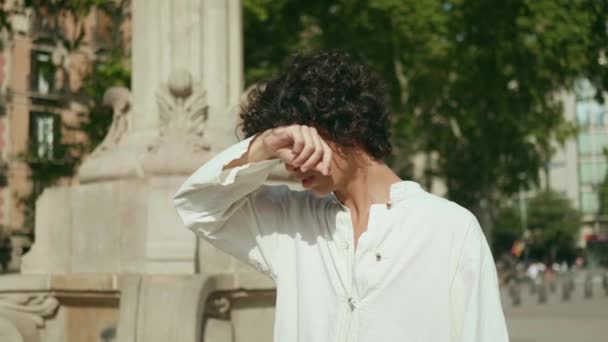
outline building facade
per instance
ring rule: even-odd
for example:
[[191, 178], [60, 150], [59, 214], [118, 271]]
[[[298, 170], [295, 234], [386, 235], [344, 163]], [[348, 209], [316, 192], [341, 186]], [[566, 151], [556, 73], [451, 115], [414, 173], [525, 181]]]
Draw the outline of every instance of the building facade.
[[576, 84], [574, 92], [563, 95], [564, 114], [567, 120], [576, 124], [579, 130], [576, 136], [568, 140], [563, 147], [559, 147], [548, 168], [548, 183], [551, 188], [566, 195], [583, 216], [583, 225], [580, 236], [579, 245], [584, 246], [587, 238], [592, 235], [602, 235], [607, 233], [608, 221], [598, 213], [600, 208], [598, 192], [607, 175], [608, 169], [608, 156], [603, 151], [608, 148], [608, 101], [601, 103], [595, 99], [595, 90], [588, 81], [582, 80]]
[[[110, 41], [108, 26], [111, 21], [104, 12], [93, 8], [85, 18], [75, 18], [67, 11], [54, 14], [39, 9], [35, 11], [24, 7], [20, 1], [6, 1], [2, 10], [9, 14], [10, 31], [5, 29], [2, 35], [2, 50], [0, 54], [0, 93], [2, 100], [0, 123], [0, 173], [0, 223], [4, 238], [10, 237], [10, 261], [8, 271], [18, 271], [21, 256], [30, 248], [33, 238], [34, 199], [42, 190], [43, 184], [32, 180], [32, 170], [43, 166], [61, 168], [74, 163], [74, 150], [65, 149], [66, 144], [86, 143], [86, 135], [74, 129], [86, 119], [91, 101], [82, 91], [83, 81], [97, 61], [102, 58]], [[70, 184], [76, 182], [69, 174], [56, 180], [58, 184]]]

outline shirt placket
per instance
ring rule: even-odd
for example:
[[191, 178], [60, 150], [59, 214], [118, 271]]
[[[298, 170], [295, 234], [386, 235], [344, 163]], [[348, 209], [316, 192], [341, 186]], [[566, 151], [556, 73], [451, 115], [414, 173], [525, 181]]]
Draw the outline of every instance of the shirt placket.
[[[344, 230], [343, 240], [345, 241], [344, 256], [346, 260], [347, 269], [348, 273], [347, 277], [347, 288], [345, 288], [346, 300], [347, 309], [345, 313], [344, 326], [342, 327], [339, 342], [355, 342], [357, 339], [358, 324], [359, 325], [361, 305], [363, 301], [361, 295], [367, 292], [367, 287], [369, 283], [366, 279], [366, 274], [365, 270], [368, 260], [366, 258], [372, 252], [369, 248], [370, 244], [374, 240], [372, 236], [376, 230], [371, 226], [375, 225], [376, 215], [374, 205], [370, 209], [368, 226], [365, 232], [360, 236], [356, 252], [354, 246], [353, 227], [349, 211], [347, 221], [350, 228]], [[375, 252], [373, 257], [377, 257]]]
[[340, 312], [336, 327], [337, 328], [335, 342], [343, 342], [348, 341], [348, 336], [350, 328], [353, 304], [355, 304], [351, 294], [353, 286], [352, 275], [352, 270], [354, 255], [354, 246], [352, 232], [352, 222], [350, 218], [350, 211], [347, 209], [338, 214], [338, 224], [334, 241], [335, 245], [334, 254], [338, 262], [336, 264], [339, 268], [337, 272], [342, 288], [340, 292], [342, 292], [340, 303]]

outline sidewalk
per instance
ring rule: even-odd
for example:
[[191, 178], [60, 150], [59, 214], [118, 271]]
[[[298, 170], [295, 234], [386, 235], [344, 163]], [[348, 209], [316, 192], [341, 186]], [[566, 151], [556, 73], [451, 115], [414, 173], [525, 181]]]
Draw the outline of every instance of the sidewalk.
[[522, 306], [512, 306], [511, 301], [504, 290], [502, 298], [508, 325], [511, 342], [608, 342], [608, 298], [601, 287], [595, 285], [593, 299], [583, 299], [582, 286], [578, 286], [575, 290], [570, 301], [562, 302], [559, 296], [559, 292], [550, 294], [548, 304], [537, 304], [537, 298], [530, 294], [528, 290], [522, 292]]

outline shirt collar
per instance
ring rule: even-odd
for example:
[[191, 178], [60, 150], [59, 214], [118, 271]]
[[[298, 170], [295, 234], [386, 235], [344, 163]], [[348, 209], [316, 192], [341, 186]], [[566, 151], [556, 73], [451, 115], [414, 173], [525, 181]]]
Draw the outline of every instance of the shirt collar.
[[400, 201], [404, 200], [417, 193], [421, 191], [422, 189], [419, 183], [413, 181], [409, 181], [405, 180], [407, 181], [402, 181], [392, 184], [390, 188], [390, 199], [391, 203]]
[[[389, 192], [389, 199], [390, 203], [394, 203], [399, 202], [405, 200], [413, 195], [422, 191], [420, 184], [414, 181], [404, 180], [391, 184]], [[338, 199], [336, 195], [332, 191], [331, 197], [340, 205], [345, 208], [346, 206]]]

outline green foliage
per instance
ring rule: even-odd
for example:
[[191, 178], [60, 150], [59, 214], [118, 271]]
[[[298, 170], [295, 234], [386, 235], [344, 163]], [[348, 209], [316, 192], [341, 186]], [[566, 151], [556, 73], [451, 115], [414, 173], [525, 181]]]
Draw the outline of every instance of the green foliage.
[[7, 267], [11, 259], [12, 246], [11, 245], [10, 234], [8, 228], [0, 224], [0, 272], [4, 273], [8, 272]]
[[523, 234], [521, 220], [521, 215], [515, 206], [503, 206], [498, 212], [498, 213], [492, 234], [492, 251], [496, 259], [502, 255], [510, 253], [513, 243], [517, 240], [521, 240]]
[[571, 259], [575, 254], [575, 244], [576, 238], [581, 221], [581, 214], [576, 210], [565, 196], [553, 191], [544, 191], [539, 193], [529, 201], [527, 210], [528, 214], [528, 229], [531, 233], [529, 246], [530, 255], [540, 260], [547, 258], [554, 260]]
[[85, 153], [92, 151], [105, 137], [112, 120], [112, 113], [110, 108], [103, 106], [103, 96], [110, 87], [120, 86], [129, 88], [131, 83], [130, 56], [129, 52], [124, 49], [126, 45], [119, 25], [126, 19], [127, 10], [130, 6], [130, 0], [114, 1], [103, 1], [97, 0], [97, 6], [112, 18], [113, 25], [109, 25], [110, 34], [113, 44], [105, 55], [95, 62], [90, 73], [85, 76], [83, 87], [83, 92], [92, 102], [89, 108], [88, 118], [79, 128], [87, 134], [89, 142], [85, 149]]
[[508, 253], [516, 240], [520, 240], [526, 243], [526, 254], [533, 259], [542, 261], [571, 260], [575, 254], [575, 243], [581, 221], [581, 215], [564, 195], [553, 191], [542, 191], [528, 201], [526, 205], [527, 219], [526, 232], [523, 231], [520, 209], [516, 206], [505, 206], [500, 209], [496, 219], [492, 236], [492, 246], [495, 257]]
[[607, 216], [608, 214], [608, 173], [604, 178], [604, 179], [598, 190], [598, 198], [599, 202], [598, 215], [603, 216]]
[[93, 101], [87, 119], [80, 127], [87, 135], [89, 139], [89, 143], [85, 148], [85, 152], [90, 152], [104, 139], [111, 123], [112, 119], [112, 109], [102, 105], [102, 102], [105, 91], [112, 87], [117, 86], [130, 87], [131, 79], [131, 74], [126, 65], [126, 57], [121, 50], [114, 50], [106, 58], [98, 62], [93, 66], [92, 70], [85, 78], [83, 88], [84, 93]]
[[[597, 192], [598, 194], [598, 201], [599, 205], [598, 212], [598, 216], [608, 216], [608, 172], [604, 177], [604, 179], [599, 188]], [[608, 148], [604, 148], [603, 153], [605, 158], [608, 158]]]
[[458, 0], [441, 2], [429, 0], [323, 0], [302, 2], [292, 1], [244, 0], [246, 82], [250, 84], [275, 72], [284, 58], [291, 52], [338, 48], [348, 51], [373, 66], [388, 80], [393, 101], [395, 156], [390, 163], [404, 177], [410, 176], [406, 157], [416, 152], [435, 153], [439, 156], [436, 168], [429, 166], [424, 175], [446, 179], [449, 198], [474, 209], [483, 201], [492, 209], [502, 198], [539, 182], [538, 174], [553, 154], [552, 141], [562, 142], [574, 133], [574, 127], [564, 120], [558, 94], [572, 87], [574, 81], [582, 77], [589, 78], [600, 92], [607, 88], [608, 64], [601, 61], [601, 51], [608, 48], [606, 28], [608, 0], [526, 0], [510, 1]]

